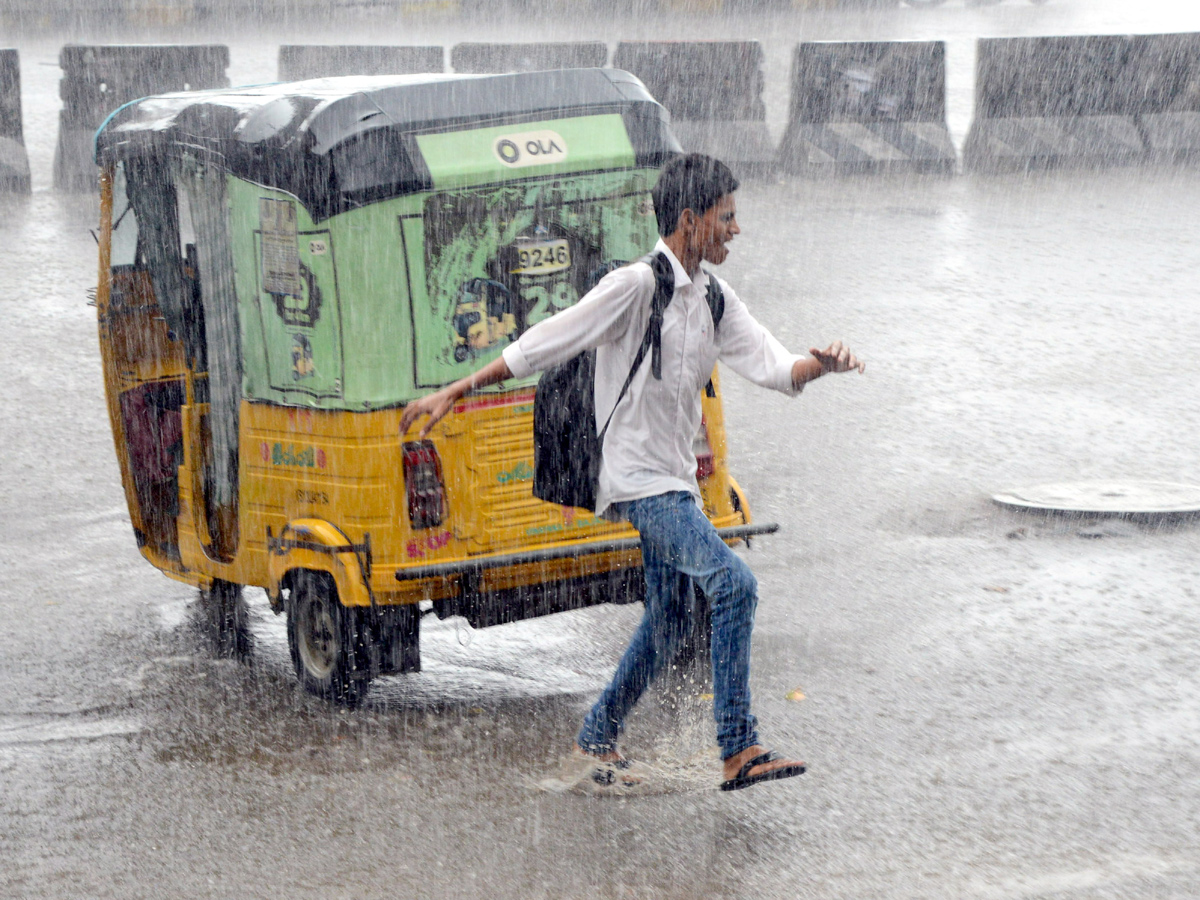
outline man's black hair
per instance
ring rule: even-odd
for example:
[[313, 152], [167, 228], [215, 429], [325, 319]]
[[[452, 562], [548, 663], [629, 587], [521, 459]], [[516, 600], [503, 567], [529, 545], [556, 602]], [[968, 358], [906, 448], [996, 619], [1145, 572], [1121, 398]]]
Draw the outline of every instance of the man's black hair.
[[673, 158], [664, 166], [652, 191], [652, 195], [660, 236], [667, 237], [677, 229], [680, 216], [686, 208], [702, 216], [724, 196], [736, 190], [739, 184], [729, 167], [717, 159], [699, 153], [690, 153]]

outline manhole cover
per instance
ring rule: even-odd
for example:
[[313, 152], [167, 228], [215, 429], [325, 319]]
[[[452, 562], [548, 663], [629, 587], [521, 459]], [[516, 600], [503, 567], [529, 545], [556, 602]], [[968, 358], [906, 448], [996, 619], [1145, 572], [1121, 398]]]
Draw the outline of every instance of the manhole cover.
[[1102, 514], [1174, 514], [1200, 512], [1200, 486], [1167, 482], [1147, 482], [1091, 481], [1046, 484], [1010, 490], [993, 495], [993, 500], [1001, 505], [1036, 510]]

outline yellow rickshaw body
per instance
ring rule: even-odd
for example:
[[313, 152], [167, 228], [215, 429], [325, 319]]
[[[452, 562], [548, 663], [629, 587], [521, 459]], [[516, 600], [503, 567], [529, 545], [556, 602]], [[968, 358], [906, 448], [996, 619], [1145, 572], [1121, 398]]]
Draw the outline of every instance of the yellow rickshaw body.
[[[151, 98], [120, 110], [96, 137], [102, 174], [98, 318], [108, 408], [131, 521], [143, 556], [169, 576], [205, 588], [220, 583], [263, 587], [278, 611], [298, 572], [327, 574], [342, 606], [371, 609], [431, 602], [439, 615], [462, 614], [481, 626], [598, 602], [640, 600], [640, 555], [632, 528], [532, 497], [534, 378], [469, 396], [420, 443], [398, 430], [405, 403], [494, 359], [521, 331], [585, 293], [587, 269], [639, 257], [652, 247], [656, 232], [649, 191], [662, 160], [677, 149], [660, 109], [631, 76], [605, 69], [478, 79], [344, 79]], [[705, 395], [699, 484], [708, 516], [720, 529], [749, 524], [748, 507], [729, 473], [719, 389]], [[387, 114], [384, 127], [345, 115], [362, 108], [364, 95]]]

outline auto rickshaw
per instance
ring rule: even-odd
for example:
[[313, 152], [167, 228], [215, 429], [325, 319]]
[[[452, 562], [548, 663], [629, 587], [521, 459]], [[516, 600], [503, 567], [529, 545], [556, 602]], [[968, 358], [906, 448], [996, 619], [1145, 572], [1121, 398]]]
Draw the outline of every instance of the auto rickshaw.
[[[657, 233], [649, 192], [661, 164], [678, 149], [663, 111], [635, 77], [617, 70], [584, 69], [479, 77], [450, 75], [329, 79], [148, 97], [118, 109], [96, 135], [101, 174], [100, 280], [96, 303], [109, 414], [132, 526], [141, 554], [168, 576], [198, 587], [226, 626], [242, 585], [262, 587], [275, 613], [285, 613], [292, 660], [305, 689], [352, 705], [376, 675], [419, 671], [420, 616], [462, 616], [478, 628], [605, 602], [638, 602], [643, 591], [635, 531], [531, 496], [533, 378], [472, 394], [423, 441], [397, 430], [403, 405], [489, 361], [530, 325], [575, 302], [613, 261], [637, 259], [652, 247]], [[728, 472], [720, 394], [712, 388], [704, 398], [704, 424], [695, 441], [699, 479], [707, 513], [730, 542], [772, 527], [751, 525], [746, 500]]]

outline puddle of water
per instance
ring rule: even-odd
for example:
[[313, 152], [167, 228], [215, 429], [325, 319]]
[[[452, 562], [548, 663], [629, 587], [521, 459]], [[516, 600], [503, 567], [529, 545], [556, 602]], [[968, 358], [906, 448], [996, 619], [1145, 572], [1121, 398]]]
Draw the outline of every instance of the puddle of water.
[[[692, 793], [718, 790], [719, 755], [714, 748], [683, 759], [662, 758], [631, 761], [629, 769], [613, 770], [610, 779], [607, 768], [593, 760], [573, 752], [561, 758], [550, 777], [531, 781], [529, 786], [540, 791], [557, 794], [571, 793], [616, 799], [658, 795]], [[623, 774], [637, 783], [621, 784]]]

